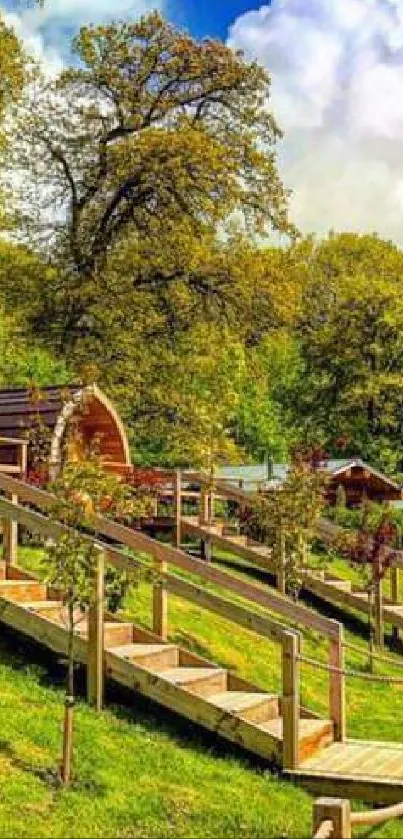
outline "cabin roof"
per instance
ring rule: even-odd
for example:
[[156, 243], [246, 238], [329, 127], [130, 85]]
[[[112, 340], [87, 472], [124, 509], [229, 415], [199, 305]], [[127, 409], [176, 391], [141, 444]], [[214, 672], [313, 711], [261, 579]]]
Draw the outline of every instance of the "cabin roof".
[[[234, 479], [243, 480], [246, 489], [257, 481], [263, 481], [268, 488], [275, 488], [281, 485], [285, 478], [289, 469], [289, 464], [285, 463], [275, 463], [271, 464], [271, 478], [268, 477], [268, 468], [267, 463], [236, 466], [226, 466], [219, 469], [218, 473], [220, 477]], [[335, 478], [350, 469], [356, 468], [365, 469], [372, 475], [395, 490], [399, 491], [401, 487], [398, 483], [363, 460], [359, 457], [353, 457], [342, 459], [331, 459], [323, 462], [323, 468]]]

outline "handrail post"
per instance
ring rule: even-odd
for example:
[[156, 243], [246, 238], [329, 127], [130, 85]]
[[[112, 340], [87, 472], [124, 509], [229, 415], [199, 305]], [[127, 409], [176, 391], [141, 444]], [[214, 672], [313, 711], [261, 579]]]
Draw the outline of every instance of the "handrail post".
[[329, 671], [329, 701], [330, 717], [333, 721], [334, 725], [334, 739], [339, 742], [343, 742], [346, 737], [345, 689], [344, 660], [344, 632], [343, 627], [340, 623], [338, 630], [338, 638], [329, 638], [329, 664], [331, 668], [336, 668]]
[[299, 635], [286, 631], [283, 638], [282, 655], [282, 707], [283, 729], [283, 769], [293, 769], [298, 768], [299, 756], [299, 714], [300, 710], [299, 693], [299, 665], [298, 661], [299, 645]]
[[314, 801], [313, 812], [313, 829], [314, 837], [318, 832], [320, 827], [323, 822], [331, 822], [333, 827], [330, 834], [333, 839], [351, 839], [351, 808], [350, 801], [345, 799], [322, 797]]
[[181, 526], [182, 504], [182, 488], [181, 471], [176, 468], [174, 475], [174, 543], [175, 547], [180, 548], [181, 542]]
[[[18, 522], [11, 517], [3, 519], [2, 525], [3, 529], [3, 558], [5, 562], [6, 570], [6, 579], [8, 576], [8, 568], [17, 564], [18, 556]], [[17, 506], [18, 504], [18, 495], [15, 493], [10, 493], [7, 496], [12, 503]]]
[[282, 594], [286, 594], [286, 546], [285, 533], [283, 527], [280, 525], [277, 531], [276, 542], [276, 558], [277, 562], [276, 575], [277, 588]]
[[168, 592], [162, 576], [163, 574], [167, 573], [168, 567], [167, 561], [163, 559], [155, 559], [154, 564], [154, 571], [157, 578], [153, 585], [153, 632], [163, 640], [167, 640], [168, 634]]
[[105, 597], [104, 588], [105, 554], [103, 550], [99, 548], [94, 574], [94, 580], [93, 599], [88, 612], [88, 647], [87, 670], [87, 696], [89, 704], [93, 705], [97, 711], [101, 710], [103, 705], [104, 685], [104, 601]]
[[374, 593], [375, 631], [375, 645], [382, 650], [384, 646], [384, 634], [383, 611], [383, 604], [382, 579], [376, 579], [374, 589]]
[[200, 489], [200, 502], [199, 521], [200, 525], [209, 524], [209, 497], [208, 492], [204, 483], [202, 483]]
[[[390, 571], [390, 576], [391, 598], [393, 604], [398, 605], [400, 602], [400, 593], [399, 589], [400, 577], [400, 570], [398, 566], [392, 565]], [[392, 636], [396, 642], [399, 638], [399, 626], [393, 626], [392, 631]]]

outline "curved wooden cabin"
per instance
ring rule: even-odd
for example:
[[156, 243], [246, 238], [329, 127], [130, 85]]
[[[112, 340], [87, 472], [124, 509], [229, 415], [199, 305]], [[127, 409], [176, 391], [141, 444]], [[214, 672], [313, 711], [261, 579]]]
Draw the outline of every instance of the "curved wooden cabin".
[[[18, 441], [26, 440], [30, 429], [43, 423], [50, 431], [50, 453], [49, 468], [51, 476], [56, 475], [64, 459], [75, 460], [96, 441], [97, 449], [106, 468], [122, 475], [126, 474], [131, 465], [130, 450], [124, 426], [114, 406], [102, 391], [95, 385], [85, 387], [77, 386], [45, 387], [40, 390], [40, 398], [33, 400], [31, 392], [26, 389], [0, 390], [0, 462], [5, 472], [7, 463], [11, 466], [9, 471], [13, 471], [18, 457]], [[29, 466], [31, 461], [29, 443], [27, 457]], [[73, 436], [67, 433], [74, 426], [76, 432]]]

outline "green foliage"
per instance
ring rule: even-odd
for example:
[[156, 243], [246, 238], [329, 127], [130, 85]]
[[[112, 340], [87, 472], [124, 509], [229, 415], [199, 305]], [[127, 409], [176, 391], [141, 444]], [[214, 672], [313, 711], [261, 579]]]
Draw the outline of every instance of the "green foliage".
[[245, 530], [252, 537], [269, 545], [275, 553], [278, 563], [284, 563], [287, 591], [296, 596], [301, 586], [303, 574], [307, 561], [308, 547], [315, 536], [315, 526], [325, 507], [324, 491], [329, 478], [325, 470], [313, 467], [309, 460], [298, 455], [293, 458], [285, 479], [280, 488], [254, 498], [245, 522]]
[[31, 336], [27, 333], [22, 320], [6, 315], [0, 304], [0, 387], [28, 387], [34, 383], [40, 386], [52, 384], [66, 384], [70, 377], [63, 359], [57, 359]]
[[304, 309], [298, 328], [300, 336], [305, 375], [298, 406], [309, 426], [321, 434], [329, 450], [337, 452], [336, 441], [341, 438], [345, 440], [345, 450], [353, 455], [357, 453], [392, 473], [401, 469], [403, 368], [403, 306], [401, 292], [401, 279], [403, 267], [403, 254], [397, 247], [374, 236], [341, 234], [309, 248], [308, 253], [302, 252], [302, 268], [308, 276]]
[[235, 438], [255, 460], [260, 460], [269, 453], [276, 461], [285, 462], [294, 436], [290, 420], [289, 394], [294, 391], [300, 368], [300, 361], [296, 344], [287, 330], [283, 329], [274, 331], [260, 340], [258, 344], [247, 349], [245, 356], [246, 366], [244, 381], [241, 390], [234, 431]]

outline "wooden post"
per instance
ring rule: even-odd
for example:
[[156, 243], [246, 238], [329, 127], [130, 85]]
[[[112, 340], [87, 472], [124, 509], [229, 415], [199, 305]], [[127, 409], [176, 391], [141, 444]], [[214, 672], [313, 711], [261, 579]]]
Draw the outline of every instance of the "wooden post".
[[276, 556], [277, 565], [276, 572], [276, 581], [278, 590], [283, 594], [286, 594], [286, 574], [285, 570], [286, 560], [286, 543], [284, 529], [280, 526], [277, 533]]
[[214, 513], [215, 495], [214, 488], [212, 487], [209, 492], [208, 499], [208, 524], [213, 526], [214, 522]]
[[165, 559], [155, 559], [154, 564], [154, 570], [157, 576], [157, 579], [153, 586], [153, 632], [163, 640], [167, 640], [168, 634], [168, 592], [161, 576], [166, 573], [168, 569], [168, 565]]
[[212, 546], [211, 539], [207, 537], [207, 538], [201, 540], [201, 557], [207, 562], [211, 562], [212, 556]]
[[[330, 717], [333, 721], [334, 725], [334, 739], [339, 742], [343, 742], [346, 737], [345, 689], [345, 675], [341, 672], [330, 671], [329, 676], [329, 701]], [[329, 666], [341, 671], [344, 670], [344, 648], [343, 644], [344, 636], [344, 630], [342, 625], [339, 625], [339, 634], [337, 639], [329, 638]]]
[[[392, 602], [396, 605], [400, 603], [400, 577], [399, 568], [393, 565], [390, 570], [390, 576], [391, 598]], [[399, 627], [393, 625], [392, 634], [395, 641], [399, 641]]]
[[299, 760], [299, 666], [298, 662], [299, 636], [290, 632], [286, 632], [283, 639], [282, 656], [282, 706], [283, 728], [283, 769], [297, 769]]
[[313, 817], [313, 832], [315, 835], [323, 821], [330, 822], [333, 824], [332, 832], [328, 834], [334, 839], [351, 839], [351, 806], [349, 800], [323, 797], [318, 799], [314, 802]]
[[200, 493], [200, 506], [199, 521], [201, 525], [209, 524], [209, 496], [204, 485], [202, 483]]
[[[3, 529], [3, 557], [6, 567], [6, 579], [8, 575], [7, 571], [9, 567], [17, 564], [18, 556], [18, 522], [10, 518], [3, 519], [2, 525]], [[13, 504], [18, 505], [18, 494], [13, 493], [7, 496]]]
[[181, 481], [181, 471], [177, 468], [174, 475], [174, 543], [175, 547], [180, 548], [181, 542], [181, 526], [182, 504]]
[[374, 591], [374, 611], [375, 633], [375, 644], [379, 649], [383, 649], [384, 643], [383, 605], [382, 588], [382, 580], [376, 580]]
[[105, 558], [103, 550], [99, 549], [97, 561], [94, 573], [94, 594], [88, 615], [88, 649], [87, 672], [87, 696], [89, 704], [93, 705], [97, 711], [101, 710], [103, 705], [104, 683], [104, 584]]

